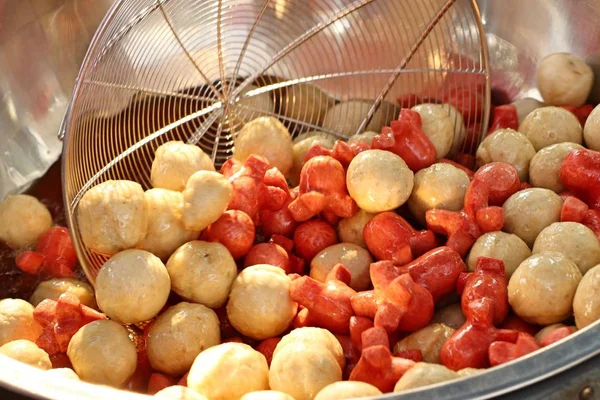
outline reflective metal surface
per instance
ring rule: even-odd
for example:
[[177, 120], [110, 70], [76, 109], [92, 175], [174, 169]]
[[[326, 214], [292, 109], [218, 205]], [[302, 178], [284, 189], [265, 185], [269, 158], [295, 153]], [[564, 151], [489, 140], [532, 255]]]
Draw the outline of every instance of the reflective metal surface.
[[0, 0], [0, 200], [8, 194], [22, 191], [35, 179], [43, 175], [46, 171], [59, 157], [62, 149], [57, 133], [72, 91], [79, 68], [93, 34], [112, 1], [108, 0]]

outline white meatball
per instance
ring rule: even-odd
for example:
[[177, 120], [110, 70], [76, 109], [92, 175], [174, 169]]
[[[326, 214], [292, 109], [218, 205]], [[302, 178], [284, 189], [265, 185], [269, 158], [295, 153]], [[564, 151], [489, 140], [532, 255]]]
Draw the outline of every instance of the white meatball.
[[412, 191], [414, 174], [408, 167], [402, 158], [391, 152], [382, 150], [368, 150], [358, 154], [351, 162], [348, 168], [346, 179], [349, 194], [356, 202], [360, 208], [368, 212], [375, 213], [392, 210], [404, 204], [408, 199]]
[[318, 392], [314, 399], [315, 400], [340, 400], [376, 396], [382, 395], [382, 392], [376, 387], [368, 383], [359, 381], [339, 381], [328, 385]]
[[149, 360], [152, 367], [159, 371], [172, 376], [181, 375], [188, 371], [197, 355], [205, 349], [220, 344], [220, 326], [218, 317], [213, 310], [200, 304], [183, 302], [169, 308], [157, 318], [148, 331], [147, 342], [147, 351]]
[[533, 254], [549, 251], [561, 253], [575, 263], [583, 275], [592, 267], [600, 263], [600, 243], [593, 231], [586, 226], [582, 224], [574, 222], [555, 222], [541, 231], [536, 240], [532, 250]]
[[584, 148], [580, 145], [575, 143], [564, 142], [545, 147], [538, 151], [531, 160], [529, 167], [529, 175], [531, 186], [545, 188], [559, 193], [565, 190], [560, 178], [560, 167], [566, 156], [574, 150]]
[[336, 337], [329, 331], [323, 328], [309, 327], [303, 327], [292, 330], [289, 334], [282, 337], [281, 341], [277, 345], [273, 353], [273, 357], [280, 351], [288, 346], [297, 347], [317, 347], [326, 349], [331, 353], [342, 369], [345, 367], [345, 358], [342, 346]]
[[454, 329], [458, 329], [460, 327], [465, 323], [466, 319], [462, 311], [462, 308], [460, 303], [451, 304], [437, 310], [436, 311], [430, 323], [437, 323], [442, 324]]
[[204, 396], [187, 387], [179, 385], [175, 385], [164, 388], [155, 394], [154, 393], [154, 397], [171, 400], [209, 400]]
[[248, 92], [258, 89], [258, 86], [252, 85], [248, 85], [240, 94], [240, 99], [235, 108], [235, 117], [241, 120], [242, 123], [248, 123], [258, 116], [268, 113], [274, 112], [275, 106], [270, 93], [266, 92], [247, 97]]
[[525, 258], [531, 257], [531, 251], [526, 243], [516, 235], [499, 231], [487, 233], [479, 237], [471, 249], [467, 260], [467, 264], [469, 271], [475, 271], [478, 257], [488, 257], [498, 259], [504, 262], [505, 269], [508, 279]]
[[190, 370], [187, 381], [190, 388], [212, 400], [237, 400], [245, 394], [250, 392], [269, 389], [269, 369], [265, 356], [244, 343], [223, 343], [201, 352], [196, 358]]
[[186, 229], [194, 231], [201, 231], [220, 218], [222, 214], [226, 211], [233, 194], [233, 188], [231, 184], [224, 176], [217, 172], [209, 171], [200, 171], [193, 174], [188, 181], [183, 192], [183, 212], [182, 217], [183, 225]]
[[248, 393], [241, 397], [240, 400], [296, 400], [288, 394], [282, 392], [271, 390], [265, 390], [263, 391], [259, 391]]
[[363, 232], [365, 226], [376, 214], [369, 213], [361, 209], [354, 216], [340, 220], [337, 227], [338, 236], [341, 242], [355, 244], [363, 248], [367, 248], [364, 238]]
[[324, 92], [315, 86], [309, 84], [301, 83], [288, 86], [282, 89], [282, 94], [281, 98], [280, 111], [283, 116], [315, 125], [320, 125], [322, 122], [328, 109], [333, 105], [333, 100]]
[[449, 164], [443, 163], [436, 163], [417, 172], [414, 176], [414, 186], [411, 194], [408, 200], [408, 206], [411, 212], [422, 225], [426, 224], [425, 217], [426, 211], [433, 209], [441, 209], [453, 211], [457, 211], [463, 208], [466, 191], [470, 183], [470, 179], [464, 171]]
[[[367, 115], [369, 110], [373, 104], [373, 101], [357, 100], [352, 100], [340, 103], [330, 108], [327, 112], [323, 121], [323, 128], [338, 132], [343, 135], [348, 136], [356, 134], [359, 127], [363, 120]], [[381, 132], [382, 127], [387, 126], [399, 116], [399, 109], [395, 106], [387, 101], [383, 101], [367, 125], [364, 130], [369, 131]]]
[[581, 144], [583, 140], [583, 136], [581, 124], [575, 115], [569, 111], [565, 109], [557, 107], [543, 107], [535, 110], [530, 113], [519, 127], [519, 131], [526, 136], [537, 152], [545, 147], [558, 143], [569, 142]]
[[334, 146], [336, 139], [334, 136], [330, 135], [326, 136], [322, 135], [318, 135], [314, 136], [311, 136], [294, 143], [292, 151], [293, 151], [293, 163], [289, 175], [289, 179], [292, 186], [297, 186], [299, 183], [301, 170], [305, 163], [305, 159], [306, 155], [311, 148], [316, 145], [320, 145], [326, 148], [330, 149]]
[[185, 244], [175, 251], [166, 264], [167, 270], [171, 279], [172, 290], [184, 298], [211, 308], [217, 308], [223, 305], [227, 299], [232, 285], [237, 273], [237, 267], [234, 260], [226, 247], [221, 244], [202, 241], [193, 241]]
[[80, 380], [77, 374], [70, 368], [54, 368], [56, 369], [51, 369], [47, 370], [45, 374], [50, 377], [54, 378], [63, 379]]
[[583, 134], [586, 147], [592, 150], [600, 151], [600, 106], [596, 106], [588, 117], [585, 124]]
[[135, 344], [130, 340], [127, 330], [121, 325], [111, 320], [100, 320], [84, 325], [72, 338], [68, 346], [67, 353], [75, 371], [82, 380], [94, 383], [120, 387], [126, 383], [136, 370], [137, 364], [137, 354]]
[[77, 208], [77, 218], [83, 243], [91, 250], [101, 254], [112, 255], [126, 249], [133, 248], [140, 244], [146, 235], [148, 222], [148, 211], [142, 187], [138, 183], [122, 180], [117, 181], [109, 181], [96, 185], [84, 194]]
[[265, 157], [272, 166], [276, 167], [286, 176], [292, 167], [292, 140], [289, 131], [280, 121], [273, 117], [259, 117], [246, 124], [235, 138], [233, 157], [243, 162], [251, 155], [255, 154]]
[[0, 354], [29, 365], [44, 370], [48, 370], [52, 368], [52, 364], [48, 354], [34, 343], [28, 340], [21, 339], [19, 340], [12, 341], [0, 346]]
[[537, 236], [544, 228], [555, 222], [559, 222], [563, 201], [560, 196], [551, 190], [539, 188], [530, 188], [518, 192], [509, 197], [503, 205], [504, 217], [504, 225], [503, 230], [509, 233], [513, 233], [519, 237], [530, 247], [532, 247]]
[[433, 323], [426, 327], [412, 333], [395, 344], [393, 348], [394, 353], [407, 350], [414, 349], [420, 350], [423, 357], [423, 362], [440, 364], [440, 352], [442, 347], [448, 338], [454, 333], [455, 329], [452, 328], [443, 324]]
[[420, 114], [422, 123], [422, 131], [432, 142], [436, 151], [436, 155], [438, 160], [447, 156], [451, 151], [455, 141], [461, 141], [465, 134], [465, 127], [462, 115], [451, 105], [447, 104], [433, 104], [428, 103], [414, 106], [412, 110], [416, 111]]
[[533, 98], [522, 98], [512, 103], [516, 110], [518, 118], [518, 123], [521, 124], [524, 120], [533, 110], [546, 106], [543, 102]]
[[574, 315], [577, 328], [581, 329], [591, 324], [600, 318], [600, 264], [588, 270], [583, 277], [577, 288], [573, 302]]
[[280, 349], [273, 357], [269, 373], [269, 384], [271, 388], [288, 394], [297, 400], [313, 400], [318, 392], [330, 384], [342, 380], [342, 369], [331, 352], [327, 348], [320, 346], [289, 345]]
[[546, 56], [539, 62], [536, 74], [536, 84], [545, 102], [551, 105], [559, 106], [563, 105], [580, 106], [584, 104], [588, 97], [592, 88], [594, 77], [593, 71], [590, 66], [586, 64], [584, 60], [574, 54], [566, 53], [555, 53]]
[[180, 141], [170, 141], [158, 147], [155, 153], [155, 157], [152, 164], [151, 175], [151, 183], [154, 188], [160, 188], [177, 191], [182, 191], [191, 175], [200, 170], [215, 171], [215, 168], [210, 158], [200, 147], [190, 144], [186, 144]]
[[52, 217], [47, 207], [34, 197], [27, 195], [15, 195], [13, 196], [8, 196], [4, 201], [0, 202], [0, 241], [4, 241], [10, 247], [14, 249], [18, 249], [35, 244], [38, 238], [46, 231], [52, 227]]
[[23, 339], [34, 342], [40, 335], [42, 331], [42, 327], [38, 323], [34, 321], [33, 316], [34, 307], [29, 303], [20, 299], [12, 299], [8, 298], [0, 300], [0, 346], [12, 341]]
[[304, 132], [293, 138], [293, 143], [295, 144], [300, 142], [308, 138], [313, 138], [318, 137], [324, 139], [329, 143], [331, 142], [331, 146], [333, 146], [334, 145], [336, 140], [339, 140], [333, 135], [317, 130], [312, 130], [314, 131], [310, 131]]
[[40, 282], [36, 288], [30, 299], [30, 303], [35, 307], [36, 306], [45, 299], [58, 300], [61, 294], [68, 292], [77, 296], [81, 303], [86, 306], [97, 309], [94, 291], [90, 285], [86, 283], [73, 278], [55, 278], [46, 281]]
[[460, 377], [470, 376], [478, 374], [483, 372], [487, 370], [485, 369], [481, 368], [463, 368], [463, 369], [456, 371]]
[[420, 387], [427, 386], [446, 381], [457, 379], [459, 376], [457, 372], [451, 370], [443, 365], [431, 364], [423, 362], [419, 362], [411, 368], [399, 379], [394, 388], [394, 392], [399, 392]]
[[576, 289], [582, 277], [581, 273], [576, 264], [560, 253], [554, 252], [544, 252], [533, 255], [521, 263], [510, 279], [508, 286], [508, 300], [515, 313], [524, 320], [535, 324], [546, 325], [561, 322], [572, 314], [573, 310], [572, 304]]
[[358, 291], [365, 290], [370, 286], [370, 264], [374, 261], [368, 251], [358, 245], [350, 243], [339, 243], [321, 250], [312, 260], [310, 264], [310, 276], [319, 281], [324, 282], [329, 272], [339, 263], [343, 264], [351, 273], [351, 280], [350, 287]]
[[197, 238], [200, 232], [198, 231], [187, 230], [184, 225], [182, 217], [184, 205], [184, 195], [180, 192], [163, 189], [151, 189], [145, 192], [145, 198], [148, 209], [148, 226], [146, 238], [141, 243], [140, 248], [150, 252], [162, 259], [166, 259], [179, 247], [185, 243]]
[[479, 146], [476, 153], [476, 160], [479, 167], [492, 162], [502, 162], [510, 164], [517, 170], [520, 180], [524, 181], [528, 179], [529, 173], [529, 163], [536, 153], [536, 151], [531, 143], [526, 136], [521, 133], [511, 129], [500, 129], [487, 136]]
[[362, 143], [366, 144], [371, 145], [374, 137], [379, 135], [379, 133], [371, 131], [367, 131], [359, 134], [355, 134], [349, 137], [347, 141], [348, 144], [357, 143]]
[[228, 318], [234, 328], [244, 335], [255, 339], [262, 340], [279, 335], [286, 330], [296, 314], [297, 304], [291, 300], [289, 293], [291, 280], [281, 268], [264, 264], [260, 264], [245, 268], [234, 281], [227, 306], [227, 312]]
[[117, 254], [106, 261], [99, 271], [95, 282], [96, 298], [99, 308], [111, 319], [128, 324], [146, 321], [156, 316], [167, 302], [171, 284], [166, 267], [159, 258], [144, 250], [127, 250]]

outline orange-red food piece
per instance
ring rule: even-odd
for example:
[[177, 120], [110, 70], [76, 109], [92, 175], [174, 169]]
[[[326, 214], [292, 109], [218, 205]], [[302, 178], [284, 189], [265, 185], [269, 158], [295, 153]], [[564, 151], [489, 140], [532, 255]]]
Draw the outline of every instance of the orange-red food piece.
[[492, 366], [499, 365], [513, 360], [533, 352], [541, 348], [533, 336], [519, 331], [516, 342], [514, 343], [502, 341], [496, 341], [491, 344], [488, 349], [490, 364]]
[[489, 135], [497, 130], [502, 129], [509, 129], [518, 130], [519, 125], [518, 116], [516, 109], [514, 105], [509, 104], [505, 105], [497, 106], [492, 108], [492, 115], [490, 119], [491, 121], [489, 129], [486, 135]]
[[586, 104], [578, 107], [576, 106], [559, 106], [573, 113], [578, 119], [582, 127], [585, 126], [587, 119], [593, 110], [594, 106], [590, 104]]
[[509, 315], [503, 322], [500, 326], [500, 328], [505, 329], [515, 330], [521, 332], [526, 333], [533, 336], [541, 329], [538, 325], [531, 324], [523, 320], [515, 315]]
[[40, 274], [46, 277], [53, 277], [58, 278], [75, 276], [74, 270], [77, 263], [77, 256], [68, 229], [64, 227], [54, 226], [40, 236], [37, 242], [35, 251], [26, 251], [20, 254], [16, 260], [16, 265], [23, 271], [32, 274]]
[[562, 222], [576, 222], [581, 223], [585, 219], [587, 212], [589, 208], [586, 203], [577, 198], [573, 196], [568, 196], [564, 201], [561, 211], [560, 220]]
[[256, 245], [255, 245], [249, 250], [244, 259], [244, 267], [261, 264], [267, 264], [279, 267], [287, 273], [291, 273], [292, 271], [291, 265], [288, 253], [280, 246], [274, 243], [261, 243]]
[[262, 233], [265, 237], [270, 237], [274, 235], [282, 235], [287, 237], [291, 237], [297, 225], [297, 221], [293, 217], [288, 208], [289, 204], [297, 197], [297, 190], [290, 191], [291, 197], [286, 200], [280, 210], [274, 211], [264, 209], [259, 211], [259, 226]]
[[187, 387], [187, 382], [188, 374], [190, 373], [186, 373], [178, 382], [177, 385], [183, 386]]
[[567, 189], [573, 193], [580, 199], [587, 203], [591, 209], [600, 210], [600, 185], [597, 183], [600, 182], [600, 152], [587, 149], [578, 149], [573, 151], [566, 157], [561, 165], [560, 172], [560, 179]]
[[346, 364], [343, 373], [343, 379], [347, 380], [359, 359], [360, 357], [360, 350], [356, 348], [352, 340], [349, 336], [343, 335], [335, 335], [342, 347], [346, 361]]
[[52, 364], [52, 368], [56, 369], [57, 368], [70, 368], [72, 369], [73, 367], [66, 353], [58, 353], [50, 355], [50, 359]]
[[281, 341], [281, 337], [274, 337], [272, 338], [266, 339], [262, 341], [257, 345], [256, 350], [263, 354], [266, 359], [268, 364], [270, 365], [275, 348], [280, 341]]
[[418, 349], [407, 349], [405, 350], [399, 351], [392, 354], [396, 357], [405, 358], [403, 359], [411, 360], [415, 362], [419, 362], [423, 361], [423, 358], [422, 351]]
[[234, 259], [240, 259], [249, 251], [253, 244], [255, 239], [255, 226], [249, 215], [242, 211], [238, 210], [226, 210], [217, 221], [207, 227], [203, 233], [202, 238], [207, 241], [214, 242], [218, 242], [224, 245], [229, 251]]
[[354, 345], [357, 349], [362, 350], [362, 333], [374, 326], [374, 322], [370, 319], [365, 317], [357, 316], [353, 316], [350, 318], [349, 325], [350, 336]]
[[294, 232], [294, 241], [296, 253], [308, 262], [313, 259], [315, 255], [325, 248], [338, 243], [337, 234], [334, 228], [325, 221], [317, 220], [312, 220], [301, 223]]
[[561, 327], [546, 335], [540, 340], [539, 344], [543, 347], [547, 346], [563, 339], [575, 332], [575, 327], [565, 326], [567, 327]]
[[592, 230], [595, 233], [599, 240], [600, 240], [600, 210], [588, 210], [582, 223]]
[[177, 383], [177, 380], [162, 373], [155, 372], [150, 375], [147, 390], [147, 394], [153, 395], [161, 390], [174, 385]]
[[334, 158], [341, 163], [345, 170], [356, 155], [363, 151], [371, 149], [369, 145], [364, 143], [351, 143], [349, 144], [343, 141], [337, 140], [332, 149], [328, 149], [320, 145], [314, 145], [307, 153], [305, 157], [305, 162], [316, 156], [329, 156]]

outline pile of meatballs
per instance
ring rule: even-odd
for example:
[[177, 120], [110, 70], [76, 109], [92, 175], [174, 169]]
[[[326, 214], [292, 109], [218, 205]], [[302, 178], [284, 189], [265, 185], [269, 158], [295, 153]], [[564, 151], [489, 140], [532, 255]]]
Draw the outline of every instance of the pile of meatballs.
[[[398, 392], [471, 375], [518, 358], [559, 341], [600, 318], [600, 108], [585, 104], [593, 83], [592, 69], [576, 56], [560, 52], [542, 59], [538, 68], [538, 87], [545, 102], [529, 99], [494, 107], [489, 130], [484, 138], [474, 137], [473, 117], [468, 104], [439, 100], [408, 107], [402, 104], [390, 122], [377, 115], [366, 131], [343, 140], [316, 130], [293, 138], [287, 128], [275, 117], [261, 117], [248, 121], [237, 135], [233, 155], [218, 170], [199, 146], [176, 141], [164, 142], [156, 149], [147, 191], [137, 181], [107, 180], [86, 191], [76, 209], [76, 223], [85, 249], [107, 257], [94, 282], [94, 287], [75, 278], [77, 258], [67, 229], [53, 226], [50, 213], [39, 200], [27, 195], [10, 196], [0, 204], [0, 239], [16, 250], [18, 268], [44, 278], [30, 299], [0, 299], [0, 353], [61, 377], [134, 390], [165, 398], [224, 400], [313, 400], [344, 399]], [[358, 101], [333, 105], [321, 120], [310, 121], [330, 129], [344, 114], [342, 108], [367, 111], [369, 104]], [[342, 121], [344, 134], [352, 133], [361, 119]], [[473, 154], [461, 154], [468, 141], [481, 143]]]

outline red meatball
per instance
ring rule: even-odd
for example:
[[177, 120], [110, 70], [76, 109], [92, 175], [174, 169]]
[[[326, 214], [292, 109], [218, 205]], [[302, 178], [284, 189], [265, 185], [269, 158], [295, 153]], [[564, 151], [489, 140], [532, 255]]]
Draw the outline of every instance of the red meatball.
[[298, 226], [294, 234], [294, 239], [296, 251], [298, 255], [308, 261], [310, 261], [318, 253], [325, 248], [335, 244], [338, 242], [336, 232], [334, 228], [326, 222], [319, 220], [313, 220], [302, 223]]
[[274, 243], [261, 243], [252, 247], [245, 257], [244, 262], [244, 267], [261, 264], [268, 264], [282, 268], [287, 273], [291, 273], [292, 269], [289, 256], [285, 249], [279, 245]]
[[253, 245], [255, 238], [255, 227], [253, 221], [247, 214], [242, 211], [236, 210], [229, 210], [224, 212], [222, 216], [215, 222], [205, 229], [203, 235], [203, 239], [212, 242], [219, 242], [225, 246], [229, 251], [234, 259], [239, 259], [245, 255]]

